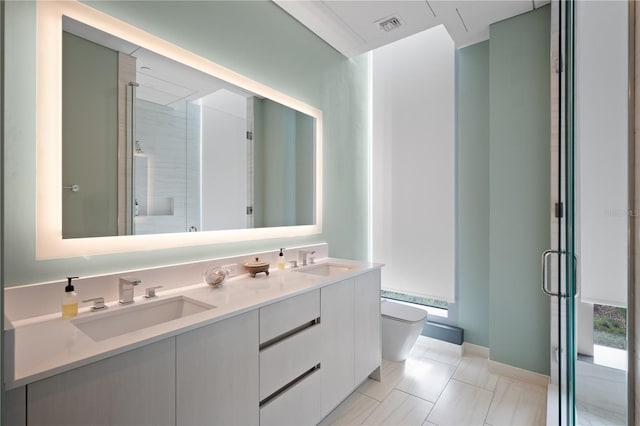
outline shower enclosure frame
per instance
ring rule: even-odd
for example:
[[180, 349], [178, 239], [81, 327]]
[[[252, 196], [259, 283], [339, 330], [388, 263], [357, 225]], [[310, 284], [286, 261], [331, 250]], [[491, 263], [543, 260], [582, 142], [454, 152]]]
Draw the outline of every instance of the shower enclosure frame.
[[[551, 186], [551, 249], [543, 253], [542, 278], [542, 290], [551, 297], [551, 386], [557, 386], [557, 407], [550, 404], [547, 420], [549, 424], [576, 425], [576, 382], [575, 365], [577, 354], [575, 338], [576, 298], [579, 290], [576, 285], [576, 227], [575, 218], [576, 208], [575, 185], [576, 171], [574, 130], [575, 118], [574, 90], [575, 78], [574, 50], [575, 46], [575, 0], [559, 1], [552, 0], [551, 32], [551, 163], [552, 167]], [[628, 47], [629, 51], [628, 74], [629, 78], [628, 119], [628, 199], [629, 203], [628, 226], [627, 341], [628, 368], [627, 373], [627, 424], [633, 424], [640, 417], [636, 401], [636, 385], [640, 383], [640, 379], [637, 375], [637, 355], [636, 322], [638, 313], [635, 286], [636, 269], [640, 262], [638, 255], [639, 242], [637, 216], [639, 177], [635, 167], [639, 154], [635, 147], [636, 88], [635, 84], [636, 36], [635, 24], [637, 9], [634, 1], [628, 1], [629, 18], [628, 27]]]

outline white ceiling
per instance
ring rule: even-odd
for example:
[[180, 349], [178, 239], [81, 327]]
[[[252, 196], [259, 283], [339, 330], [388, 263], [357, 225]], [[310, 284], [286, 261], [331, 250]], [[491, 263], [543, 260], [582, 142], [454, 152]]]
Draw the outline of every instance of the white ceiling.
[[[279, 6], [345, 56], [352, 57], [438, 25], [444, 25], [457, 47], [463, 47], [489, 38], [489, 25], [507, 18], [521, 14], [547, 4], [550, 0], [354, 0], [272, 0]], [[380, 28], [380, 22], [396, 16], [402, 24], [398, 27], [388, 32]]]

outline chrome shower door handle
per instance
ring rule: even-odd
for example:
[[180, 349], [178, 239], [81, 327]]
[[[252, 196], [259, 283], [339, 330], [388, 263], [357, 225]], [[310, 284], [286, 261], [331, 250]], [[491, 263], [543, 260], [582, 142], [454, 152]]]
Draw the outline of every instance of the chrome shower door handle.
[[542, 265], [542, 269], [541, 288], [544, 293], [550, 296], [559, 297], [561, 293], [555, 293], [547, 288], [547, 258], [552, 254], [560, 254], [564, 252], [558, 250], [550, 249], [543, 252], [541, 261]]
[[[547, 286], [547, 259], [551, 254], [555, 254], [562, 255], [567, 253], [563, 250], [550, 249], [543, 252], [542, 257], [542, 269], [541, 288], [544, 293], [550, 296], [557, 297], [568, 297], [568, 293], [562, 293], [560, 292], [556, 293], [550, 290]], [[579, 295], [579, 291], [576, 280], [574, 278], [573, 285], [573, 297], [575, 298]], [[572, 257], [573, 261], [571, 265], [573, 269], [573, 275], [575, 276], [577, 269], [577, 258], [574, 254]]]

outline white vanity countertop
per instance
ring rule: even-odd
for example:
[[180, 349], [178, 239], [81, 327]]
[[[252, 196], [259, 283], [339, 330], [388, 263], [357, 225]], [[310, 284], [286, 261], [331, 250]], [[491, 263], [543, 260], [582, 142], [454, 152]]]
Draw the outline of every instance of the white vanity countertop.
[[[159, 290], [157, 298], [148, 300], [143, 297], [136, 297], [134, 305], [122, 306], [115, 302], [107, 303], [109, 309], [103, 312], [91, 312], [85, 307], [76, 318], [91, 317], [122, 309], [133, 309], [137, 306], [180, 295], [211, 305], [215, 308], [101, 341], [95, 341], [81, 331], [68, 319], [61, 318], [59, 313], [14, 322], [15, 338], [15, 366], [14, 379], [6, 378], [6, 388], [10, 389], [25, 385], [75, 368], [173, 336], [297, 295], [355, 276], [367, 271], [380, 268], [380, 264], [328, 258], [309, 266], [283, 270], [271, 269], [269, 277], [262, 273], [253, 278], [246, 274], [229, 279], [220, 288], [214, 288], [204, 283], [199, 283], [165, 291]], [[348, 265], [351, 269], [328, 276], [309, 274], [302, 271], [324, 263]]]

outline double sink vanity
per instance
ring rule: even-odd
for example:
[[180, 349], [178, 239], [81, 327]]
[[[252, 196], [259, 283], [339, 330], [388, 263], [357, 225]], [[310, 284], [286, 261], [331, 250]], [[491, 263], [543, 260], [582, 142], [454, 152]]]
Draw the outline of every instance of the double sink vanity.
[[[65, 258], [82, 270], [92, 256], [121, 254], [194, 247], [222, 247], [227, 244], [322, 235], [323, 114], [320, 110], [192, 52], [193, 44], [177, 45], [79, 1], [37, 1], [37, 214], [36, 261]], [[64, 281], [5, 287], [4, 381], [7, 392], [3, 414], [8, 425], [254, 425], [317, 424], [370, 375], [378, 377], [381, 360], [380, 265], [330, 258], [325, 243], [296, 248], [315, 251], [318, 263], [250, 277], [240, 266], [258, 256], [276, 265], [277, 250], [91, 277], [75, 280], [79, 299], [84, 301], [76, 318], [61, 318], [60, 305]], [[153, 97], [155, 63], [181, 70], [179, 82], [170, 86], [181, 89], [194, 85], [188, 100], [179, 89], [169, 110], [204, 118], [206, 102], [223, 103], [233, 94], [232, 108], [253, 112], [240, 120], [248, 128], [240, 134], [242, 143], [270, 152], [278, 162], [259, 159], [259, 149], [248, 148], [237, 158], [198, 158], [193, 164], [214, 164], [206, 169], [177, 173], [178, 157], [160, 160], [152, 155], [165, 150], [154, 133], [145, 134], [135, 118], [151, 111], [168, 111], [167, 104]], [[214, 115], [190, 126], [213, 136], [188, 141], [196, 152], [225, 152], [239, 141], [218, 137], [231, 131], [209, 124], [223, 122]], [[203, 282], [203, 273], [212, 267], [236, 266], [232, 277], [217, 289]], [[89, 45], [92, 57], [115, 64], [97, 69], [118, 71], [118, 79], [107, 74], [108, 91], [97, 84], [102, 73], [87, 71], [87, 65], [99, 63], [82, 55]], [[186, 184], [220, 181], [242, 204], [233, 215], [216, 215], [232, 201], [223, 190]], [[136, 277], [124, 301], [133, 298], [133, 304], [119, 305], [118, 282], [125, 277]], [[221, 163], [248, 165], [235, 183]], [[170, 179], [148, 165], [172, 163]], [[98, 180], [98, 168], [69, 167], [92, 162], [106, 166]], [[127, 16], [127, 2], [114, 3], [117, 14]], [[173, 121], [150, 124], [153, 129], [175, 128]], [[177, 185], [152, 192], [169, 179]], [[181, 191], [185, 188], [200, 196], [190, 200]], [[88, 104], [109, 106], [106, 111], [88, 109]], [[119, 270], [112, 261], [108, 258], [105, 270]], [[228, 221], [216, 224], [212, 217], [225, 216]], [[279, 192], [258, 191], [262, 184]], [[153, 7], [173, 7], [165, 2], [156, 2]], [[283, 182], [296, 191], [280, 191]], [[204, 174], [218, 170], [223, 178]], [[176, 181], [177, 174], [187, 176], [188, 181]], [[215, 215], [205, 208], [212, 202]], [[98, 212], [83, 209], [92, 205]]]
[[125, 425], [190, 425], [235, 424], [250, 425], [317, 424], [372, 373], [378, 374], [381, 361], [380, 334], [380, 265], [327, 258], [314, 265], [283, 270], [272, 269], [269, 275], [260, 274], [254, 278], [242, 273], [216, 289], [204, 283], [156, 289], [157, 297], [145, 298], [143, 282], [133, 305], [123, 306], [109, 297], [108, 309], [94, 312], [85, 307], [76, 318], [64, 319], [55, 314], [13, 321], [10, 335], [14, 336], [15, 367], [5, 376], [11, 417], [17, 424], [50, 425], [118, 424]]

